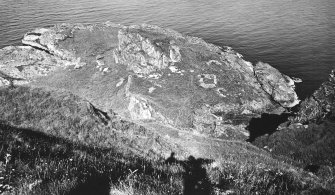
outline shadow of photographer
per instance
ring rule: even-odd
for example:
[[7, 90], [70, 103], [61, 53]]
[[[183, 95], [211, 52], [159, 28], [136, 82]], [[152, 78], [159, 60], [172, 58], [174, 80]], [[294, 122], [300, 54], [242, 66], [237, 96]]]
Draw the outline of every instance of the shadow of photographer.
[[177, 164], [182, 165], [185, 171], [183, 175], [183, 185], [184, 187], [183, 191], [183, 195], [209, 195], [211, 192], [211, 184], [207, 175], [206, 169], [202, 167], [202, 165], [212, 163], [213, 161], [214, 160], [200, 158], [196, 159], [195, 157], [191, 156], [189, 156], [187, 160], [182, 161], [178, 160], [174, 157], [175, 154], [176, 153], [172, 152], [170, 157], [166, 159], [165, 163], [168, 164]]

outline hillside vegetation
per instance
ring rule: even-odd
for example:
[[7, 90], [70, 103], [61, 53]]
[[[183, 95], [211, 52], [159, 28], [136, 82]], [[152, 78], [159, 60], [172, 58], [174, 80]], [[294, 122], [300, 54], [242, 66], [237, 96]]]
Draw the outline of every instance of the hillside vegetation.
[[334, 175], [313, 175], [295, 166], [294, 162], [289, 159], [282, 159], [268, 155], [247, 155], [253, 148], [243, 147], [228, 147], [226, 151], [222, 151], [222, 157], [218, 159], [195, 159], [191, 157], [180, 159], [175, 159], [171, 165], [164, 162], [166, 157], [151, 152], [143, 153], [140, 147], [141, 142], [136, 140], [136, 135], [151, 135], [146, 129], [134, 124], [124, 121], [112, 116], [105, 116], [103, 112], [93, 111], [87, 102], [73, 95], [63, 92], [46, 91], [37, 88], [18, 87], [0, 89], [0, 116], [1, 120], [0, 131], [0, 179], [1, 191], [7, 194], [129, 194], [272, 194], [332, 194], [334, 190]]

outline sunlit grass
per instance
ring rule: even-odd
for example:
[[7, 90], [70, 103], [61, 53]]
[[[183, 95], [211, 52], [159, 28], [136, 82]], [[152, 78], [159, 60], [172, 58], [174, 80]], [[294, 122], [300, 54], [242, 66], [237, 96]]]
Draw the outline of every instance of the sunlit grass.
[[[164, 164], [164, 159], [157, 155], [146, 156], [141, 153], [137, 153], [132, 150], [132, 144], [137, 137], [126, 136], [122, 137], [117, 131], [127, 132], [131, 130], [143, 134], [148, 134], [145, 129], [133, 123], [111, 119], [108, 125], [102, 123], [100, 119], [89, 111], [85, 101], [75, 96], [62, 92], [54, 92], [22, 87], [0, 90], [0, 102], [1, 106], [0, 115], [1, 120], [0, 124], [0, 178], [1, 190], [16, 194], [154, 194], [182, 194], [185, 180], [185, 164], [181, 163], [170, 165]], [[299, 194], [303, 192], [311, 194], [330, 194], [333, 187], [334, 176], [328, 170], [323, 178], [312, 175], [298, 168], [266, 155], [261, 154], [253, 156], [245, 152], [255, 153], [259, 151], [252, 147], [247, 147], [242, 151], [233, 151], [235, 147], [231, 146], [222, 152], [222, 158], [203, 164], [210, 184], [210, 194], [283, 194]]]

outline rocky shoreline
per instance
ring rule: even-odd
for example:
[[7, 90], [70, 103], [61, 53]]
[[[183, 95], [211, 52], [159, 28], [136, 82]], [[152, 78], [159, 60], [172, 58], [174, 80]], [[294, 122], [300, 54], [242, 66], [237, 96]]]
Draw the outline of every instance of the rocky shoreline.
[[[295, 91], [295, 83], [302, 81], [283, 74], [269, 64], [261, 62], [253, 64], [243, 59], [242, 55], [227, 47], [222, 48], [206, 42], [199, 38], [183, 35], [175, 31], [145, 24], [141, 25], [125, 26], [107, 23], [88, 25], [76, 24], [62, 24], [47, 28], [39, 28], [25, 34], [22, 41], [23, 46], [10, 46], [0, 49], [0, 102], [4, 111], [0, 112], [2, 126], [20, 131], [24, 129], [41, 129], [51, 135], [69, 139], [84, 144], [91, 144], [95, 147], [110, 148], [118, 146], [146, 159], [153, 158], [163, 158], [175, 153], [177, 158], [187, 162], [186, 157], [210, 159], [210, 169], [215, 176], [217, 170], [215, 163], [222, 162], [221, 167], [234, 165], [231, 170], [235, 171], [237, 161], [241, 160], [246, 164], [240, 164], [239, 170], [249, 165], [262, 175], [264, 170], [258, 168], [259, 161], [274, 167], [287, 168], [289, 174], [302, 174], [301, 190], [308, 188], [305, 180], [318, 186], [322, 179], [304, 175], [302, 168], [309, 164], [317, 166], [325, 171], [327, 167], [332, 167], [335, 160], [333, 153], [335, 136], [335, 75], [333, 70], [325, 83], [308, 98], [300, 102]], [[63, 123], [70, 124], [69, 130], [64, 130]], [[237, 175], [243, 180], [244, 175]]]
[[[261, 119], [261, 115], [267, 114], [272, 115], [272, 119], [264, 119], [271, 123], [278, 123], [281, 114], [289, 113], [292, 107], [297, 106], [300, 102], [295, 91], [295, 82], [301, 82], [283, 74], [268, 64], [260, 62], [254, 65], [247, 61], [243, 60], [242, 55], [233, 51], [230, 47], [223, 48], [207, 43], [200, 38], [185, 36], [175, 31], [150, 25], [121, 26], [107, 22], [102, 24], [87, 25], [77, 24], [63, 24], [48, 28], [42, 28], [26, 33], [22, 40], [23, 46], [9, 46], [0, 50], [0, 86], [4, 87], [8, 86], [12, 87], [22, 85], [53, 90], [68, 91], [88, 101], [90, 105], [110, 115], [117, 114], [120, 118], [133, 122], [153, 131], [164, 137], [168, 137], [176, 131], [203, 135], [214, 138], [237, 140], [247, 140], [250, 136], [252, 120], [260, 122], [260, 128], [266, 129]], [[299, 107], [299, 111], [290, 120], [291, 124], [315, 122], [325, 118], [334, 118], [334, 76], [333, 71], [328, 81], [309, 98], [302, 102]], [[271, 129], [265, 131], [271, 133], [278, 127], [272, 125]]]

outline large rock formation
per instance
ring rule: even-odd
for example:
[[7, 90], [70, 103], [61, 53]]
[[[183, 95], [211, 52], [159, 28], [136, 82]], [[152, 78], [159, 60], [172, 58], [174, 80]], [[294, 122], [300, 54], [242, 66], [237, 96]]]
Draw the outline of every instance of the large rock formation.
[[106, 111], [112, 110], [124, 118], [141, 124], [149, 128], [166, 127], [198, 132], [217, 137], [231, 137], [241, 139], [247, 139], [248, 133], [245, 128], [252, 117], [258, 117], [263, 113], [278, 114], [300, 103], [294, 90], [294, 81], [266, 63], [259, 63], [255, 65], [242, 59], [242, 56], [228, 47], [224, 49], [206, 42], [199, 38], [185, 36], [175, 31], [149, 25], [124, 26], [108, 23], [94, 25], [68, 24], [57, 25], [50, 28], [40, 28], [26, 34], [22, 41], [26, 46], [7, 47], [0, 50], [0, 86], [25, 84], [56, 89], [67, 90], [86, 99], [99, 109]]

